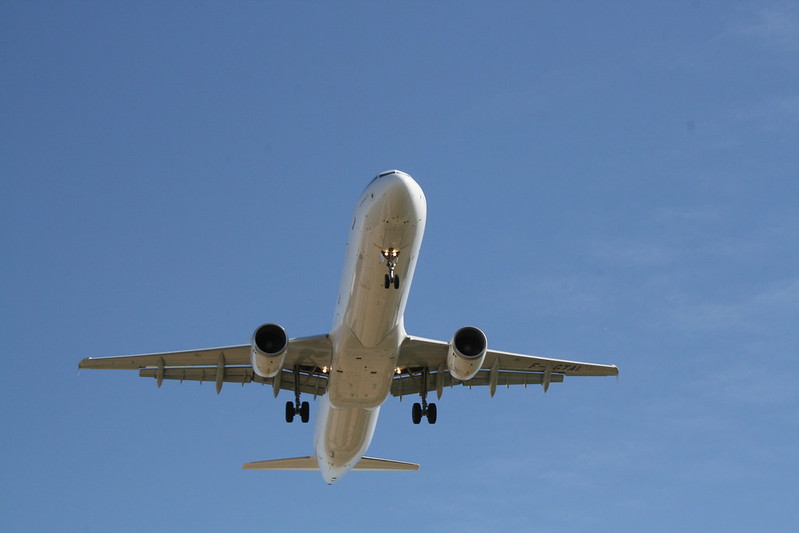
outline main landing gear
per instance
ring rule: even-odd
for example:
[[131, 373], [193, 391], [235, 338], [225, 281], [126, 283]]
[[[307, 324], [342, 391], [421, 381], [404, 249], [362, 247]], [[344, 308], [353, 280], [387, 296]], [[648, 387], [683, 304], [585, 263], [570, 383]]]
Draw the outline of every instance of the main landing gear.
[[414, 424], [420, 424], [423, 417], [426, 417], [429, 424], [435, 424], [437, 419], [437, 407], [435, 403], [428, 404], [423, 399], [422, 403], [414, 403], [412, 409], [412, 420]]
[[414, 424], [419, 424], [422, 418], [426, 417], [429, 424], [435, 424], [437, 420], [437, 407], [435, 403], [427, 404], [427, 386], [428, 370], [425, 368], [422, 374], [422, 387], [420, 393], [421, 403], [414, 403], [412, 407], [412, 420]]
[[294, 402], [289, 401], [286, 403], [285, 416], [286, 422], [290, 423], [294, 421], [294, 417], [299, 414], [302, 423], [307, 423], [309, 420], [309, 402], [305, 401], [300, 403], [298, 401], [295, 406]]
[[294, 376], [294, 384], [295, 400], [294, 402], [288, 401], [285, 408], [285, 419], [287, 423], [293, 422], [296, 415], [299, 414], [302, 423], [307, 423], [309, 420], [309, 410], [310, 412], [309, 402], [305, 401], [301, 402], [299, 376], [299, 368], [295, 367], [293, 372]]
[[387, 289], [393, 285], [395, 289], [399, 289], [400, 283], [400, 279], [399, 275], [395, 273], [396, 260], [400, 252], [401, 251], [390, 246], [389, 248], [380, 250], [382, 257], [387, 261], [387, 265], [389, 272], [385, 275], [384, 284], [384, 288]]

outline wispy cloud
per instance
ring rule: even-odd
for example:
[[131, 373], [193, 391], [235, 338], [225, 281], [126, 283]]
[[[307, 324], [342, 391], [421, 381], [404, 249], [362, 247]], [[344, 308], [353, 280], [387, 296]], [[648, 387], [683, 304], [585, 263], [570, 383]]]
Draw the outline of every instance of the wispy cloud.
[[728, 119], [733, 123], [753, 124], [764, 130], [773, 130], [788, 125], [795, 124], [799, 119], [799, 92], [792, 94], [774, 95], [752, 104], [738, 109], [731, 113]]
[[799, 279], [790, 279], [774, 283], [752, 294], [728, 302], [704, 302], [690, 301], [690, 297], [686, 295], [676, 300], [676, 305], [671, 309], [672, 319], [675, 325], [683, 330], [692, 332], [728, 330], [744, 331], [761, 330], [779, 316], [787, 317], [787, 313], [795, 313], [799, 306]]
[[662, 207], [656, 210], [656, 214], [661, 218], [673, 220], [686, 221], [719, 220], [722, 215], [721, 210], [716, 206], [698, 205], [700, 206], [674, 206]]
[[794, 52], [799, 51], [799, 15], [795, 4], [779, 3], [748, 12], [742, 13], [742, 19], [733, 24], [729, 29], [730, 35], [751, 39], [771, 49], [782, 52]]
[[787, 374], [778, 370], [796, 367], [791, 353], [774, 354], [774, 346], [764, 345], [762, 351], [754, 350], [750, 347], [743, 350], [749, 352], [748, 357], [739, 357], [726, 361], [724, 366], [720, 368], [716, 364], [716, 370], [705, 375], [696, 385], [702, 395], [710, 401], [722, 402], [726, 405], [785, 406], [797, 398], [798, 394], [792, 372]]
[[531, 312], [540, 312], [549, 316], [556, 315], [573, 315], [577, 309], [584, 313], [593, 313], [600, 312], [606, 309], [608, 304], [607, 280], [600, 277], [583, 274], [563, 274], [552, 277], [527, 279], [521, 282], [525, 297], [524, 299], [514, 298], [517, 302]]
[[677, 259], [681, 255], [679, 251], [662, 244], [652, 243], [628, 243], [624, 244], [605, 241], [601, 242], [595, 242], [590, 245], [590, 253], [592, 257], [603, 263], [615, 266], [646, 267], [666, 265]]

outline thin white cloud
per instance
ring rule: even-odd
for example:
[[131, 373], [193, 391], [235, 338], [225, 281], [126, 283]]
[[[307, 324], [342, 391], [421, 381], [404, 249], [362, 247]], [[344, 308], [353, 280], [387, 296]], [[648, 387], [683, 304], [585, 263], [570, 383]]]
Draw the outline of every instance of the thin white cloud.
[[563, 275], [534, 279], [525, 279], [520, 282], [525, 299], [514, 298], [510, 301], [515, 301], [529, 311], [543, 313], [549, 316], [556, 315], [573, 315], [576, 309], [583, 313], [592, 313], [601, 312], [606, 309], [608, 304], [607, 281], [597, 277], [584, 275]]
[[799, 15], [794, 4], [781, 3], [759, 8], [755, 11], [743, 13], [743, 19], [738, 21], [729, 28], [729, 33], [734, 36], [751, 39], [772, 50], [783, 52], [794, 52], [799, 51]]
[[684, 331], [694, 332], [730, 330], [751, 332], [761, 331], [778, 316], [787, 316], [787, 313], [794, 313], [799, 306], [799, 279], [790, 279], [774, 283], [748, 296], [725, 302], [692, 302], [687, 294], [677, 298], [677, 304], [671, 310], [672, 320], [676, 327]]
[[602, 263], [617, 266], [646, 267], [668, 265], [680, 257], [680, 252], [665, 245], [652, 243], [627, 243], [623, 244], [606, 241], [595, 242], [590, 245], [590, 252], [591, 256]]
[[733, 124], [745, 124], [754, 125], [765, 131], [772, 131], [782, 127], [794, 125], [799, 121], [799, 93], [794, 94], [772, 95], [762, 100], [736, 110], [729, 115], [728, 120]]
[[747, 114], [739, 115], [739, 118], [745, 120], [753, 116], [758, 117], [762, 117], [763, 115], [784, 117], [786, 115], [792, 118], [799, 118], [799, 92], [794, 94], [779, 96], [772, 96], [764, 100]]
[[722, 214], [720, 209], [715, 206], [710, 206], [701, 205], [697, 206], [677, 206], [663, 207], [656, 210], [656, 214], [660, 217], [666, 219], [674, 219], [682, 221], [690, 221], [717, 220], [721, 218]]
[[[701, 389], [701, 393], [707, 400], [722, 402], [726, 405], [784, 406], [797, 398], [797, 390], [792, 375], [778, 371], [797, 366], [788, 353], [774, 354], [775, 346], [765, 345], [762, 351], [745, 350], [748, 354], [737, 356], [726, 361], [723, 367], [705, 376], [695, 385]], [[714, 368], [719, 368], [718, 363]]]

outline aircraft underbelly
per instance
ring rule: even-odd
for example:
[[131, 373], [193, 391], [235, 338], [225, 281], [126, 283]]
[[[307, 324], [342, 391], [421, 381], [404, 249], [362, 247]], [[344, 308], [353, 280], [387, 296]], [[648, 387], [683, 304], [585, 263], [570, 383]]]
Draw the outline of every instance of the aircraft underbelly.
[[[349, 297], [349, 304], [345, 310], [344, 322], [350, 330], [364, 346], [376, 346], [392, 331], [401, 320], [404, 312], [404, 290], [386, 289], [384, 283], [387, 267], [380, 254], [381, 248], [392, 246], [399, 248], [404, 244], [402, 237], [404, 230], [380, 226], [365, 234], [359, 248], [359, 254], [354, 273], [355, 283]], [[397, 267], [397, 271], [401, 277], [407, 270], [408, 261], [400, 256]], [[396, 239], [389, 236], [395, 235]]]
[[[400, 346], [406, 335], [402, 319], [424, 230], [426, 211], [424, 196], [416, 183], [406, 176], [395, 175], [374, 182], [363, 194], [356, 210], [348, 242], [345, 267], [331, 336], [333, 355], [327, 390], [317, 423], [316, 449], [320, 468], [328, 482], [334, 481], [353, 467], [366, 451], [371, 441], [381, 405], [389, 395]], [[386, 282], [389, 269], [384, 252], [390, 248], [399, 251], [395, 263], [395, 271], [399, 278], [397, 284]]]
[[[356, 212], [348, 245], [347, 270], [342, 288], [341, 315], [337, 318], [332, 335], [334, 354], [327, 394], [332, 405], [371, 408], [379, 406], [389, 394], [400, 344], [404, 338], [403, 314], [421, 240], [425, 217], [424, 208], [408, 190], [402, 181], [398, 181], [384, 189], [367, 190]], [[399, 288], [386, 287], [385, 281], [388, 267], [381, 251], [390, 248], [399, 250], [395, 267], [400, 280]]]
[[[356, 210], [348, 242], [345, 267], [333, 329], [344, 325], [357, 337], [362, 345], [368, 347], [377, 346], [401, 323], [425, 225], [426, 207], [421, 191], [415, 183], [409, 184], [404, 178], [386, 179], [371, 186], [364, 192]], [[389, 271], [386, 258], [380, 253], [390, 248], [399, 251], [396, 261], [396, 273], [399, 278], [399, 289], [385, 287], [385, 278]]]
[[373, 435], [379, 412], [379, 408], [369, 409], [355, 407], [339, 408], [330, 405], [327, 412], [325, 424], [327, 431], [320, 432], [321, 438], [317, 443], [317, 453], [320, 463], [326, 463], [329, 468], [345, 468], [350, 467], [360, 459], [367, 449]]

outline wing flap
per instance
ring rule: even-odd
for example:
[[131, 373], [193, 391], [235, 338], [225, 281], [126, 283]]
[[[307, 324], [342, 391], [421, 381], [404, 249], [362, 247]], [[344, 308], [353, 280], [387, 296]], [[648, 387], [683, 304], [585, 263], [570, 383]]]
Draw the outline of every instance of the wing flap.
[[[164, 368], [162, 378], [168, 380], [210, 382], [217, 382], [218, 367], [184, 367], [182, 368]], [[317, 396], [324, 394], [327, 387], [327, 375], [320, 373], [314, 368], [301, 367], [299, 371], [298, 380], [301, 393]], [[263, 378], [254, 373], [251, 367], [225, 367], [222, 380], [223, 382], [244, 384], [253, 382], [272, 385], [275, 378]], [[283, 369], [280, 380], [280, 390], [294, 391], [294, 371]], [[143, 368], [138, 372], [141, 377], [159, 378], [159, 368]]]
[[[182, 368], [170, 368], [164, 369], [162, 378], [168, 380], [214, 382], [217, 380], [217, 367], [184, 367]], [[255, 381], [254, 377], [259, 380], [266, 381], [254, 374], [251, 368], [247, 367], [225, 367], [222, 381], [226, 382], [241, 383], [248, 383]], [[139, 371], [140, 377], [147, 377], [158, 378], [159, 369], [155, 368], [144, 368]]]
[[[463, 385], [467, 387], [478, 386], [491, 386], [491, 380], [490, 371], [482, 370], [470, 380], [466, 381], [457, 380], [447, 372], [430, 372], [427, 381], [427, 392], [434, 392], [438, 387], [438, 380], [442, 379], [441, 388]], [[497, 375], [496, 386], [526, 385], [543, 385], [545, 376], [543, 373], [499, 371]], [[418, 394], [422, 392], [424, 380], [418, 375], [403, 375], [394, 378], [391, 389], [391, 394], [396, 397]], [[560, 374], [552, 374], [549, 379], [550, 383], [563, 382], [564, 376]]]

